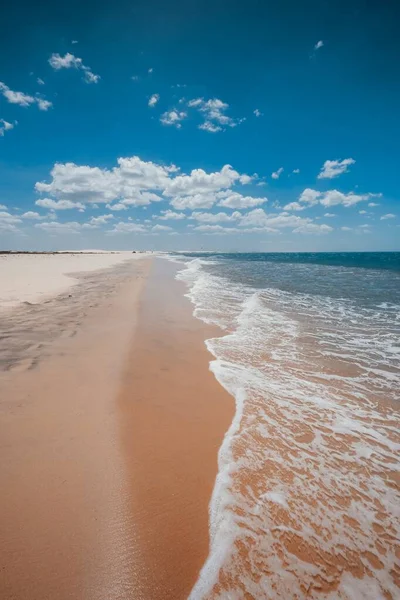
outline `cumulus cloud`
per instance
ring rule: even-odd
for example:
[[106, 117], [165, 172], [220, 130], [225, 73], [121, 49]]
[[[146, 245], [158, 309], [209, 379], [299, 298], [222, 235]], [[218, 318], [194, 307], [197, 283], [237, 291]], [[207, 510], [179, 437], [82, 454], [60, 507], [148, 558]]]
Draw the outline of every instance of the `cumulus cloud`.
[[389, 214], [386, 214], [380, 217], [380, 220], [386, 220], [396, 218], [396, 215], [391, 213], [387, 213]]
[[163, 125], [170, 126], [174, 126], [181, 129], [181, 121], [187, 117], [187, 113], [183, 111], [172, 110], [164, 112], [161, 116], [160, 120]]
[[43, 79], [39, 78], [36, 79], [38, 80], [36, 80], [39, 85], [45, 85], [45, 83]]
[[293, 233], [316, 234], [323, 234], [330, 233], [334, 229], [330, 226], [325, 224], [307, 223], [299, 226], [294, 229]]
[[346, 194], [334, 189], [324, 192], [322, 192], [308, 188], [306, 188], [299, 197], [299, 202], [307, 203], [311, 206], [319, 203], [325, 207], [337, 205], [341, 205], [348, 207], [363, 201], [370, 199], [373, 194], [356, 194], [352, 192]]
[[291, 172], [294, 174], [298, 174], [300, 173], [300, 169], [298, 168], [295, 169]]
[[57, 71], [63, 69], [67, 69], [74, 68], [83, 72], [84, 78], [85, 83], [96, 83], [100, 80], [100, 76], [93, 73], [89, 67], [84, 65], [81, 58], [77, 57], [70, 53], [67, 53], [63, 56], [57, 53], [53, 53], [48, 61], [52, 68]]
[[36, 220], [40, 220], [44, 218], [43, 216], [42, 216], [38, 213], [34, 211], [27, 211], [21, 215], [21, 218], [26, 219]]
[[263, 114], [260, 110], [256, 108], [253, 112], [253, 113], [256, 117], [260, 117], [264, 115]]
[[195, 194], [206, 194], [230, 188], [235, 183], [241, 180], [241, 175], [229, 165], [225, 165], [219, 172], [208, 173], [201, 169], [195, 169], [191, 171], [190, 175], [179, 175], [168, 181], [164, 194], [167, 196], [187, 196]]
[[[226, 208], [250, 208], [263, 204], [268, 199], [244, 195], [231, 188], [248, 185], [258, 176], [239, 173], [229, 165], [225, 165], [219, 171], [207, 172], [202, 169], [193, 169], [189, 174], [181, 173], [175, 165], [166, 166], [150, 162], [142, 161], [138, 156], [117, 159], [117, 166], [111, 169], [104, 169], [71, 163], [56, 163], [51, 171], [50, 181], [37, 182], [35, 188], [44, 198], [37, 201], [37, 205], [50, 209], [75, 208], [81, 209], [86, 204], [104, 204], [112, 211], [126, 210], [131, 206], [145, 206], [151, 203], [168, 200], [171, 206], [178, 211], [188, 209], [192, 210], [209, 208], [216, 204]], [[172, 211], [164, 213], [165, 221], [176, 213]]]
[[205, 225], [200, 225], [194, 228], [194, 230], [207, 233], [219, 233], [223, 234], [234, 233], [242, 233], [242, 231], [237, 228], [230, 228], [224, 227], [220, 225], [213, 225], [207, 224]]
[[291, 202], [284, 206], [284, 210], [289, 211], [299, 211], [303, 210], [307, 208], [306, 205], [302, 204], [301, 204], [298, 202]]
[[159, 94], [155, 93], [150, 98], [148, 102], [148, 106], [150, 107], [154, 107], [158, 102], [160, 97]]
[[58, 200], [58, 201], [48, 198], [44, 198], [36, 201], [35, 204], [40, 207], [49, 209], [54, 210], [84, 209], [84, 204], [77, 202], [73, 202], [69, 200]]
[[283, 173], [284, 169], [283, 167], [282, 167], [277, 170], [277, 171], [272, 173], [271, 176], [274, 179], [279, 179], [280, 175]]
[[21, 218], [15, 215], [10, 214], [8, 211], [0, 211], [0, 224], [5, 225], [15, 225], [21, 223]]
[[97, 227], [99, 226], [108, 224], [108, 221], [114, 219], [114, 215], [110, 214], [106, 214], [96, 217], [91, 217], [91, 218], [88, 223], [93, 226]]
[[46, 111], [51, 107], [52, 107], [52, 103], [38, 96], [34, 97], [28, 94], [18, 91], [14, 91], [10, 89], [7, 85], [0, 81], [0, 93], [6, 98], [8, 102], [12, 104], [16, 104], [22, 107], [28, 107], [31, 105], [35, 104], [38, 106], [39, 110]]
[[184, 213], [180, 213], [169, 210], [164, 210], [166, 211], [161, 211], [160, 215], [154, 215], [153, 218], [156, 218], [160, 220], [181, 220], [186, 218], [186, 216]]
[[187, 102], [187, 106], [198, 111], [204, 118], [204, 122], [198, 126], [201, 129], [213, 133], [221, 131], [226, 127], [236, 127], [244, 119], [238, 120], [234, 119], [226, 114], [230, 105], [217, 98], [206, 100], [203, 98], [196, 98]]
[[342, 174], [348, 172], [350, 166], [356, 163], [355, 159], [350, 158], [342, 160], [326, 160], [318, 176], [318, 179], [331, 179], [337, 177]]
[[199, 125], [199, 129], [213, 133], [215, 133], [221, 131], [222, 131], [222, 127], [213, 123], [209, 121], [205, 121], [205, 122]]
[[190, 217], [190, 219], [193, 219], [199, 222], [206, 223], [212, 223], [227, 222], [236, 221], [242, 218], [242, 213], [236, 211], [231, 214], [223, 213], [224, 212], [215, 213], [193, 212]]
[[17, 225], [22, 222], [20, 218], [16, 216], [11, 214], [7, 211], [0, 211], [0, 230], [4, 232], [19, 232]]
[[152, 229], [153, 232], [159, 232], [168, 231], [172, 231], [172, 229], [170, 226], [162, 225], [156, 224], [158, 225], [153, 226]]
[[371, 202], [367, 204], [369, 205], [367, 206], [372, 207], [376, 207], [381, 205], [378, 203]]
[[114, 226], [112, 230], [109, 230], [108, 234], [118, 234], [139, 233], [145, 233], [147, 230], [145, 226], [141, 224], [132, 222], [123, 222], [121, 221]]
[[355, 194], [351, 192], [347, 194], [340, 192], [337, 190], [330, 190], [321, 194], [320, 203], [325, 207], [337, 205], [342, 205], [348, 207], [358, 203], [362, 201], [368, 200], [370, 196], [369, 194]]
[[237, 192], [234, 192], [230, 190], [225, 190], [227, 191], [218, 192], [216, 196], [219, 200], [218, 205], [222, 207], [229, 208], [249, 208], [259, 206], [269, 201], [266, 197], [259, 197], [245, 196]]
[[18, 123], [16, 120], [14, 123], [7, 122], [6, 120], [2, 119], [0, 119], [0, 137], [3, 137], [6, 131], [12, 130]]
[[312, 206], [318, 203], [318, 199], [321, 195], [321, 192], [308, 188], [306, 188], [301, 194], [299, 197], [299, 201], [304, 202]]
[[51, 222], [46, 222], [35, 224], [35, 227], [54, 235], [62, 233], [71, 234], [76, 234], [80, 233], [82, 227], [80, 223], [76, 222], [68, 222], [62, 223], [55, 221], [49, 221]]
[[324, 217], [328, 218], [332, 218], [336, 216], [335, 214], [331, 213], [326, 213], [325, 212]]
[[324, 44], [323, 40], [319, 40], [316, 44], [315, 43], [314, 50], [317, 50], [323, 47], [324, 45]]

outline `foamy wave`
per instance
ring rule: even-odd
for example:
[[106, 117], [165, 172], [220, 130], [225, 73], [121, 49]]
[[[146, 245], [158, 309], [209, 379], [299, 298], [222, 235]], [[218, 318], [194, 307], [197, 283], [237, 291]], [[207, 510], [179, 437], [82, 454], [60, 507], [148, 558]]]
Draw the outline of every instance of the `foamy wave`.
[[395, 543], [399, 536], [400, 499], [397, 479], [399, 469], [398, 454], [400, 447], [395, 409], [384, 400], [394, 398], [400, 382], [397, 357], [396, 333], [386, 324], [386, 315], [367, 309], [360, 310], [345, 300], [294, 294], [274, 289], [255, 290], [208, 272], [210, 261], [197, 258], [187, 264], [177, 277], [187, 282], [195, 316], [209, 323], [219, 325], [227, 334], [207, 341], [207, 347], [215, 357], [210, 366], [217, 379], [236, 399], [236, 415], [219, 452], [219, 470], [210, 506], [210, 555], [190, 596], [190, 600], [252, 598], [285, 599], [320, 598], [327, 599], [395, 598], [399, 594]]

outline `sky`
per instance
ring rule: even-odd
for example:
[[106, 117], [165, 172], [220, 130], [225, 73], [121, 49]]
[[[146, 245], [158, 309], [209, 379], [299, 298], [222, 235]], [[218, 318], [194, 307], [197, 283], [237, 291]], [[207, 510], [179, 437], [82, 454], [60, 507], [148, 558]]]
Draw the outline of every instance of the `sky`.
[[39, 4], [30, 2], [9, 3], [3, 10], [0, 44], [0, 249], [27, 250], [86, 249], [218, 250], [231, 251], [345, 251], [400, 250], [399, 170], [400, 146], [400, 40], [397, 29], [400, 17], [400, 4], [394, 0], [274, 0], [126, 0], [56, 3], [45, 0]]

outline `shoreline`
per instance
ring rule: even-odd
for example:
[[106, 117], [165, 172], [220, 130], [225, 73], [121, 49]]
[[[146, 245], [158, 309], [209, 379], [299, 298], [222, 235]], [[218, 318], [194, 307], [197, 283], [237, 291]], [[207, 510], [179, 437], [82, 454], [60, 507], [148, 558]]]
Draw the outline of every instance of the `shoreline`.
[[118, 401], [121, 413], [121, 429], [123, 446], [130, 476], [133, 525], [138, 539], [140, 574], [136, 581], [135, 597], [157, 600], [168, 598], [187, 600], [209, 555], [209, 510], [218, 470], [218, 454], [226, 432], [230, 427], [235, 411], [234, 399], [218, 382], [209, 368], [211, 356], [204, 343], [207, 338], [220, 334], [219, 329], [208, 326], [193, 316], [191, 303], [185, 295], [185, 283], [173, 279], [179, 267], [170, 261], [155, 259], [140, 302], [135, 339]]

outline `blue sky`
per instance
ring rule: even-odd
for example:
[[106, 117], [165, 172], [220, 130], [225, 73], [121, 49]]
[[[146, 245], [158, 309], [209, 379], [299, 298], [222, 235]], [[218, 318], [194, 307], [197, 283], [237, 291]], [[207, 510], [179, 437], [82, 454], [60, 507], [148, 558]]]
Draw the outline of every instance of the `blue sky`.
[[112, 3], [74, 2], [58, 6], [46, 1], [39, 6], [27, 1], [6, 7], [0, 47], [0, 248], [39, 249], [95, 248], [208, 249], [272, 251], [365, 250], [400, 250], [399, 186], [400, 92], [399, 66], [400, 44], [396, 29], [400, 14], [399, 4], [393, 1], [257, 1], [253, 0], [117, 1]]

